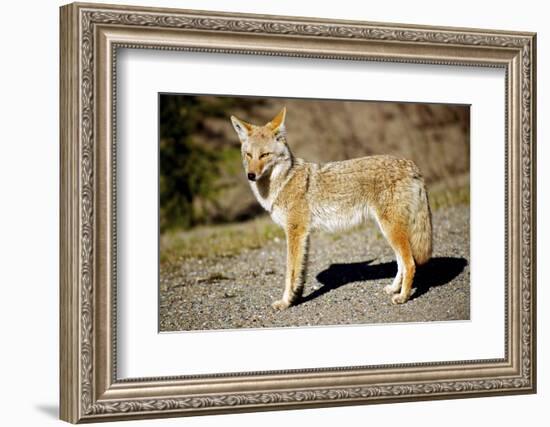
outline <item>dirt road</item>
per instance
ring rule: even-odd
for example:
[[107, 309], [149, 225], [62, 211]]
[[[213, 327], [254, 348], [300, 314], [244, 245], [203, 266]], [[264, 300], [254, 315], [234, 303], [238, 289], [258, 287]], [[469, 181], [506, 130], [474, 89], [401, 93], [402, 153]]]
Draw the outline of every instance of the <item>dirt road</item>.
[[315, 232], [311, 238], [307, 277], [302, 301], [297, 305], [281, 312], [273, 310], [269, 304], [281, 297], [284, 284], [285, 256], [285, 243], [283, 239], [274, 239], [261, 248], [246, 251], [230, 257], [189, 258], [174, 268], [161, 270], [160, 285], [160, 331], [279, 327], [296, 326], [456, 320], [467, 320], [470, 316], [469, 237], [469, 206], [461, 205], [437, 210], [433, 215], [434, 233], [434, 258], [426, 265], [418, 268], [415, 283], [416, 291], [411, 300], [403, 305], [392, 305], [390, 298], [383, 290], [396, 273], [396, 265], [392, 251], [373, 223], [359, 230], [336, 235]]

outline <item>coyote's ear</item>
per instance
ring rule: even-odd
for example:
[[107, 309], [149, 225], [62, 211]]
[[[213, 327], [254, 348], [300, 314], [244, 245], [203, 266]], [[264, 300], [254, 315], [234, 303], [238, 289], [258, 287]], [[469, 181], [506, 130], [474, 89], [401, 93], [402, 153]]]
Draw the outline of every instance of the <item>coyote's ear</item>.
[[284, 106], [282, 109], [273, 120], [269, 122], [266, 126], [270, 128], [275, 135], [279, 135], [284, 138], [286, 133], [285, 123], [286, 109]]
[[249, 134], [252, 129], [253, 125], [250, 124], [239, 119], [234, 116], [231, 116], [231, 121], [235, 130], [237, 133], [241, 142], [245, 142], [248, 138]]

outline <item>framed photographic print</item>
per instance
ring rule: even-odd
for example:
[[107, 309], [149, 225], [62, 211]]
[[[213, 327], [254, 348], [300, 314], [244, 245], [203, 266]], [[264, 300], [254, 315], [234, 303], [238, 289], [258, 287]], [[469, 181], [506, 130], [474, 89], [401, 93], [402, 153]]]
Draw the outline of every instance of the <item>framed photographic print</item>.
[[61, 419], [82, 422], [528, 393], [536, 392], [535, 215], [535, 34], [489, 30], [448, 28], [76, 3], [61, 7], [61, 241], [60, 326]]

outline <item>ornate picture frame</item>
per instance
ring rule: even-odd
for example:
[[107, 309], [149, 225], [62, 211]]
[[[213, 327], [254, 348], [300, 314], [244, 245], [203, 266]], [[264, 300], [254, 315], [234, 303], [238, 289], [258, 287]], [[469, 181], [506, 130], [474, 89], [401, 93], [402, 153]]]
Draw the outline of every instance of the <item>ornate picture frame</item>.
[[[488, 30], [448, 28], [270, 16], [75, 3], [61, 7], [60, 118], [61, 155], [60, 284], [60, 418], [71, 423], [252, 411], [528, 393], [536, 392], [536, 253], [535, 112], [536, 34]], [[506, 139], [505, 285], [505, 357], [500, 359], [350, 367], [176, 377], [117, 379], [116, 336], [116, 166], [115, 134], [116, 126], [115, 66], [118, 48], [150, 49], [349, 60], [497, 67], [505, 69]]]

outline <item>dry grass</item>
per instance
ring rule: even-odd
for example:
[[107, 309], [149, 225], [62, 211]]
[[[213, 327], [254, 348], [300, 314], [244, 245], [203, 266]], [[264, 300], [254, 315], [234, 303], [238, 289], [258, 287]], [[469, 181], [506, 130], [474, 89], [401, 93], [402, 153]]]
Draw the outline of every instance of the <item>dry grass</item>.
[[469, 174], [465, 174], [456, 176], [449, 180], [432, 184], [428, 189], [430, 205], [433, 211], [443, 208], [459, 205], [469, 205], [470, 201], [470, 189]]
[[187, 231], [166, 232], [162, 235], [160, 245], [160, 258], [161, 264], [170, 264], [182, 259], [228, 256], [236, 255], [246, 249], [255, 249], [261, 247], [270, 241], [278, 239], [284, 239], [284, 232], [266, 215], [250, 221], [225, 225], [203, 226]]

